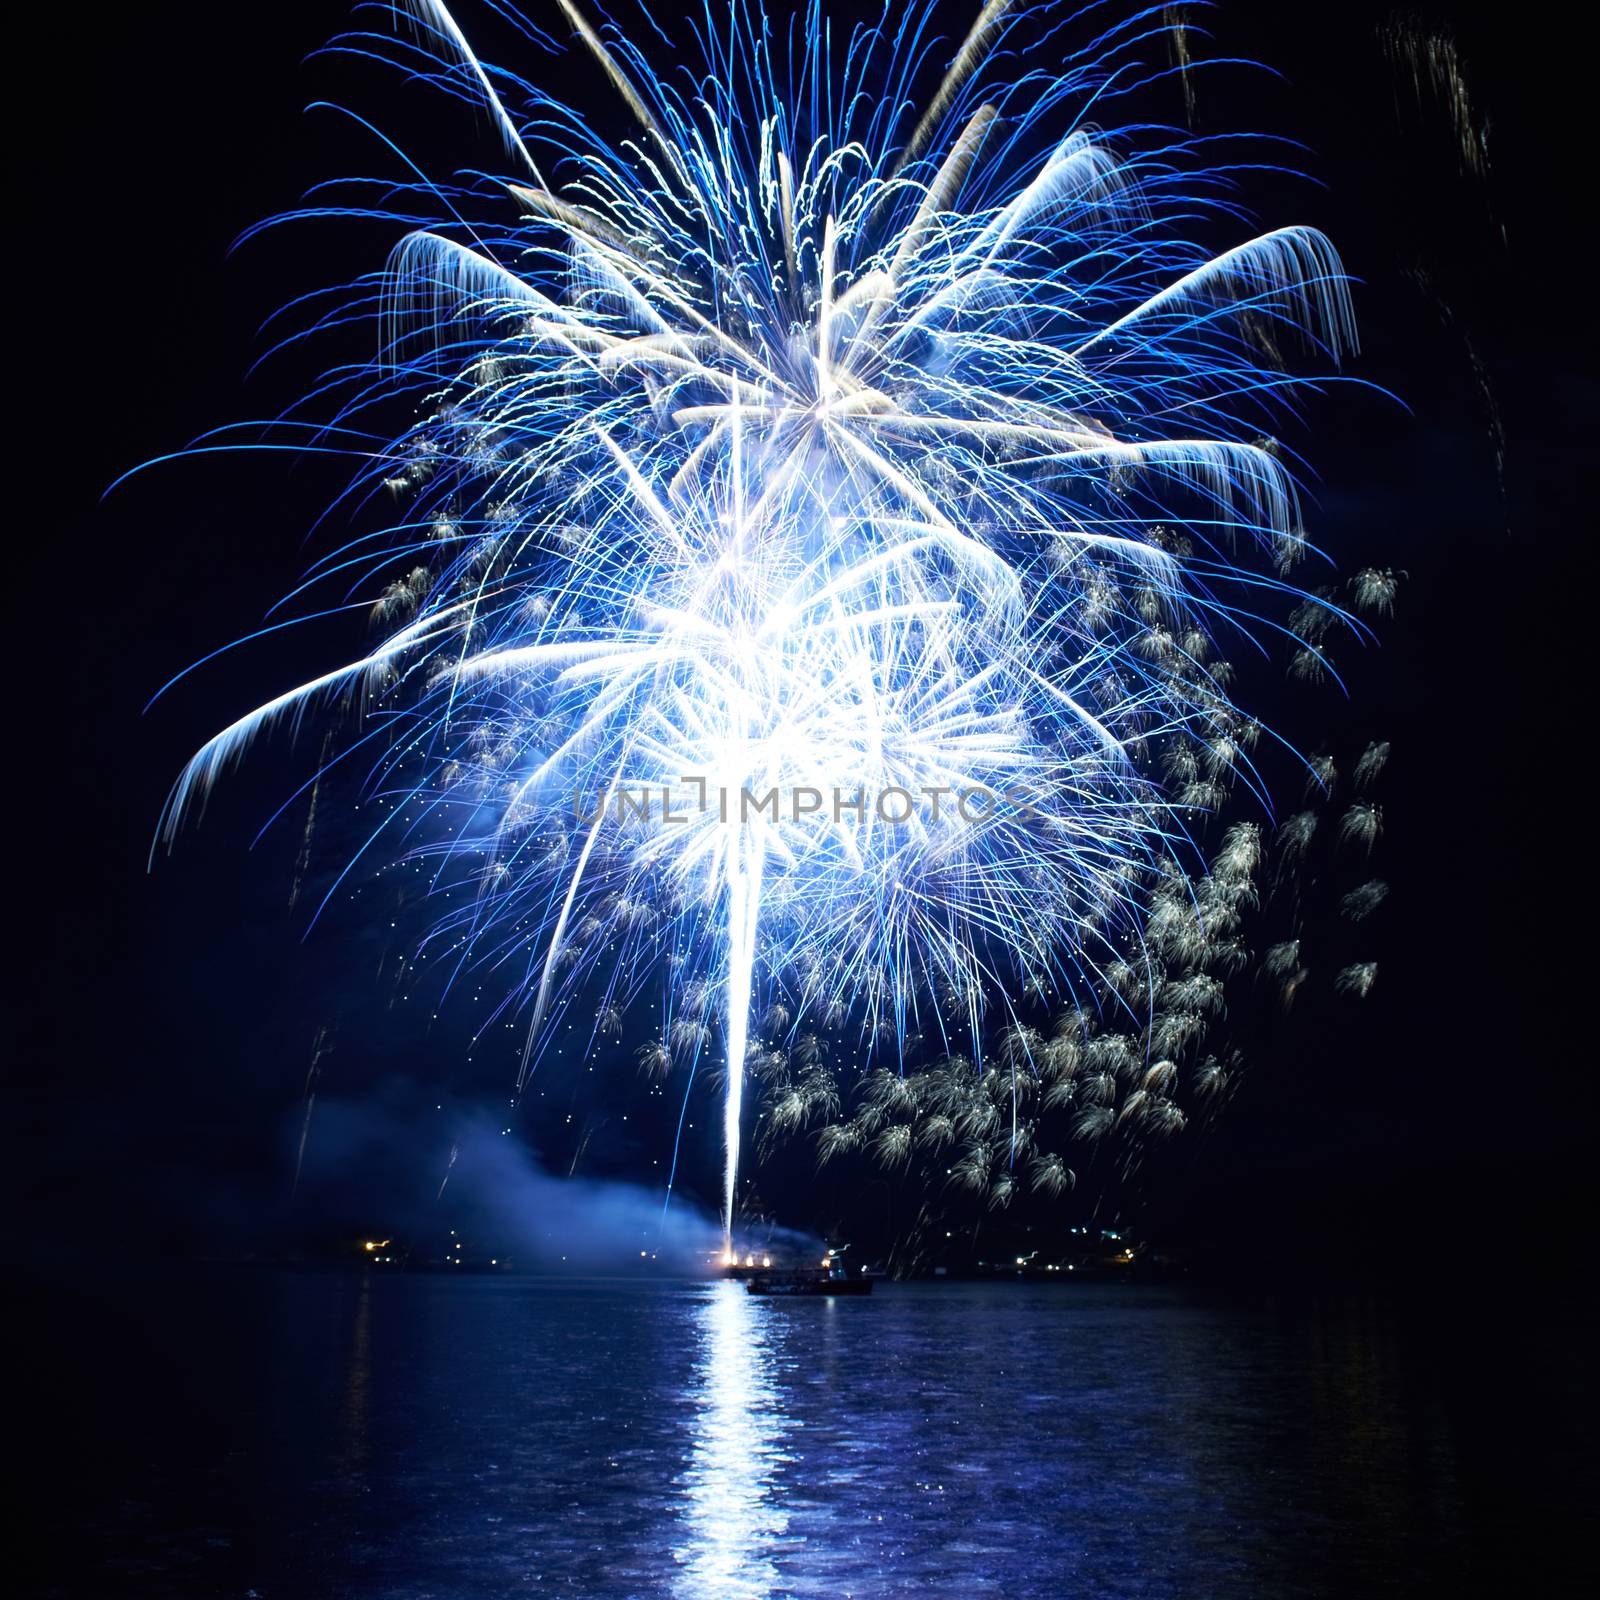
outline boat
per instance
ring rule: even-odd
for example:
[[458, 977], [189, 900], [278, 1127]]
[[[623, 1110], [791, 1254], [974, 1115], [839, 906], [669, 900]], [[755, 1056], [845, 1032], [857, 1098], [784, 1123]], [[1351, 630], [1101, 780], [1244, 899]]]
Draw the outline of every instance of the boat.
[[747, 1293], [754, 1296], [780, 1297], [818, 1296], [831, 1297], [871, 1295], [873, 1279], [868, 1276], [848, 1276], [841, 1266], [796, 1268], [757, 1272], [745, 1280]]

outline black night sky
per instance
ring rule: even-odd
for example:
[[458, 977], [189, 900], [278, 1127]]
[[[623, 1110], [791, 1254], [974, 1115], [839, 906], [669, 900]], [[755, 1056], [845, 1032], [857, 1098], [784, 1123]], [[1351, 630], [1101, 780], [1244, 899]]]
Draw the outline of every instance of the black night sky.
[[[337, 459], [215, 455], [156, 466], [102, 498], [117, 476], [224, 423], [274, 414], [341, 345], [247, 369], [268, 344], [258, 325], [292, 297], [378, 264], [391, 232], [357, 221], [286, 227], [229, 254], [236, 236], [322, 179], [382, 167], [371, 136], [315, 100], [354, 106], [441, 166], [468, 164], [481, 134], [467, 114], [348, 60], [306, 58], [345, 22], [337, 4], [236, 8], [181, 4], [49, 12], [15, 69], [48, 89], [25, 136], [13, 346], [13, 538], [12, 761], [13, 1066], [6, 1121], [20, 1197], [4, 1214], [19, 1253], [239, 1251], [362, 1225], [438, 1181], [449, 1143], [433, 1108], [504, 1104], [518, 1040], [491, 1041], [467, 1061], [468, 1011], [434, 1010], [426, 985], [397, 1006], [385, 917], [340, 907], [306, 938], [307, 911], [338, 861], [337, 836], [322, 841], [311, 885], [290, 909], [300, 818], [248, 841], [306, 771], [279, 743], [223, 788], [200, 828], [147, 874], [146, 857], [167, 786], [193, 747], [241, 709], [339, 655], [338, 628], [251, 650], [196, 675], [145, 715], [144, 703], [171, 675], [249, 629], [304, 568], [309, 527], [345, 480]], [[1445, 7], [1490, 132], [1488, 181], [1464, 175], [1447, 120], [1404, 95], [1376, 40], [1387, 6], [1289, 7], [1239, 1], [1216, 13], [1217, 50], [1271, 62], [1282, 78], [1220, 73], [1198, 80], [1202, 128], [1263, 127], [1302, 140], [1305, 181], [1265, 175], [1249, 191], [1262, 220], [1324, 225], [1357, 275], [1364, 350], [1353, 370], [1407, 404], [1349, 387], [1310, 399], [1304, 446], [1320, 477], [1311, 530], [1349, 572], [1368, 561], [1406, 571], [1397, 617], [1320, 714], [1342, 744], [1391, 739], [1383, 852], [1392, 895], [1372, 935], [1382, 978], [1364, 1006], [1319, 1004], [1259, 1030], [1249, 1082], [1218, 1129], [1173, 1157], [1151, 1197], [1155, 1223], [1205, 1234], [1252, 1216], [1284, 1230], [1364, 1235], [1398, 1211], [1428, 1238], [1568, 1234], [1592, 1136], [1587, 953], [1574, 937], [1588, 895], [1587, 727], [1577, 700], [1589, 625], [1579, 554], [1587, 540], [1596, 390], [1586, 358], [1580, 114], [1558, 83], [1558, 56], [1579, 53], [1553, 8]], [[651, 1181], [665, 1124], [598, 1130], [583, 1170]], [[309, 1059], [324, 1028], [320, 1181], [287, 1202]], [[578, 1084], [542, 1122], [538, 1096], [522, 1108], [516, 1133], [564, 1166], [561, 1116], [594, 1109]], [[717, 1152], [709, 1118], [686, 1147], [685, 1185], [712, 1201]], [[800, 1224], [813, 1203], [799, 1183], [767, 1201]], [[1498, 472], [1482, 373], [1505, 430], [1504, 474]], [[1250, 692], [1269, 721], [1281, 689], [1264, 673]], [[515, 48], [490, 25], [477, 31], [489, 58]], [[369, 1112], [384, 1138], [339, 1121]]]

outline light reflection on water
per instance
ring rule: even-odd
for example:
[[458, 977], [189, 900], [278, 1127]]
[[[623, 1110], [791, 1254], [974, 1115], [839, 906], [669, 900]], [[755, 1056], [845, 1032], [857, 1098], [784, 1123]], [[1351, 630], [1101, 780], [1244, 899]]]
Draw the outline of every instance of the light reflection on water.
[[714, 1595], [732, 1600], [764, 1600], [779, 1584], [773, 1549], [789, 1527], [780, 1496], [787, 1423], [780, 1408], [770, 1324], [738, 1282], [712, 1284], [694, 1320], [700, 1343], [690, 1399], [694, 1407], [688, 1466], [680, 1482], [687, 1495], [675, 1555], [681, 1566], [675, 1592], [692, 1600]]

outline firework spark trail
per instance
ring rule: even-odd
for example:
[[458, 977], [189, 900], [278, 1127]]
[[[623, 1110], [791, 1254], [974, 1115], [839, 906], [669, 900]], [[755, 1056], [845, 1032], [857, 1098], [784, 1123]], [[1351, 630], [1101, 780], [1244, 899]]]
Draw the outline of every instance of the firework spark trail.
[[[1148, 12], [1105, 26], [1049, 76], [1015, 65], [1047, 10], [995, 0], [970, 26], [920, 116], [905, 92], [925, 61], [932, 8], [918, 3], [855, 35], [839, 64], [820, 8], [807, 8], [787, 46], [742, 2], [705, 22], [703, 75], [658, 77], [632, 42], [560, 0], [561, 12], [640, 130], [615, 148], [579, 113], [480, 62], [442, 4], [411, 0], [412, 36], [352, 35], [345, 46], [415, 67], [488, 113], [518, 174], [504, 184], [523, 220], [462, 224], [471, 195], [418, 181], [404, 197], [443, 214], [396, 247], [376, 300], [382, 358], [348, 381], [330, 440], [398, 392], [421, 400], [421, 416], [355, 486], [408, 496], [411, 509], [386, 549], [366, 535], [316, 564], [307, 582], [383, 591], [374, 622], [395, 630], [357, 660], [276, 697], [207, 743], [180, 776], [162, 823], [165, 838], [259, 734], [328, 704], [355, 708], [362, 738], [388, 735], [368, 784], [389, 808], [360, 855], [389, 845], [477, 882], [469, 907], [444, 914], [425, 944], [457, 969], [504, 970], [509, 1010], [529, 1013], [528, 1062], [550, 1018], [596, 973], [613, 1009], [631, 1000], [662, 953], [676, 968], [662, 1030], [700, 1057], [717, 993], [726, 1052], [724, 1229], [733, 1229], [745, 1053], [763, 992], [792, 996], [795, 1024], [816, 1008], [854, 1007], [873, 1039], [915, 1026], [936, 989], [959, 994], [974, 1033], [986, 992], [1029, 970], [1071, 992], [1112, 931], [1138, 923], [1142, 874], [1184, 848], [1183, 831], [1147, 764], [1153, 745], [1241, 720], [1200, 647], [1215, 632], [1240, 632], [1306, 546], [1290, 474], [1257, 440], [1289, 408], [1292, 381], [1260, 352], [1291, 327], [1331, 362], [1355, 342], [1344, 276], [1331, 245], [1311, 228], [1282, 227], [1212, 256], [1188, 237], [1195, 216], [1235, 213], [1185, 135], [1096, 133], [1088, 124], [1143, 78]], [[891, 822], [874, 801], [890, 793], [1025, 795], [975, 818], [950, 806]], [[647, 789], [667, 807], [694, 785], [702, 803], [681, 825], [625, 813], [620, 798]], [[565, 183], [553, 191], [530, 150], [546, 146]], [[519, 122], [496, 90], [509, 82], [529, 103]], [[581, 792], [601, 803], [579, 823], [563, 807]]]
[[303, 1169], [316, 1103], [317, 1086], [320, 1076], [320, 1063], [327, 1048], [330, 1030], [325, 1024], [318, 1028], [313, 1041], [312, 1054], [304, 1085], [305, 1108], [300, 1136], [297, 1146], [295, 1165], [289, 1192], [291, 1202], [296, 1195]]

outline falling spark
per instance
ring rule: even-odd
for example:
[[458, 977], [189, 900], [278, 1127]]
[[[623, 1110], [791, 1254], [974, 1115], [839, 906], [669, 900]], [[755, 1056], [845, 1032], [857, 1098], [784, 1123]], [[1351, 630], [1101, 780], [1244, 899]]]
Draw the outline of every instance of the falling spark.
[[1401, 16], [1387, 21], [1379, 30], [1384, 51], [1395, 68], [1409, 77], [1412, 94], [1420, 107], [1430, 99], [1443, 106], [1449, 118], [1462, 170], [1480, 178], [1487, 176], [1489, 128], [1488, 119], [1479, 117], [1474, 108], [1464, 65], [1455, 40], [1443, 30], [1426, 26], [1413, 17]]
[[290, 1199], [294, 1199], [302, 1173], [316, 1102], [316, 1089], [320, 1076], [320, 1064], [330, 1038], [330, 1028], [323, 1024], [316, 1032], [304, 1087], [305, 1107], [300, 1138], [297, 1146], [295, 1166], [290, 1188]]

